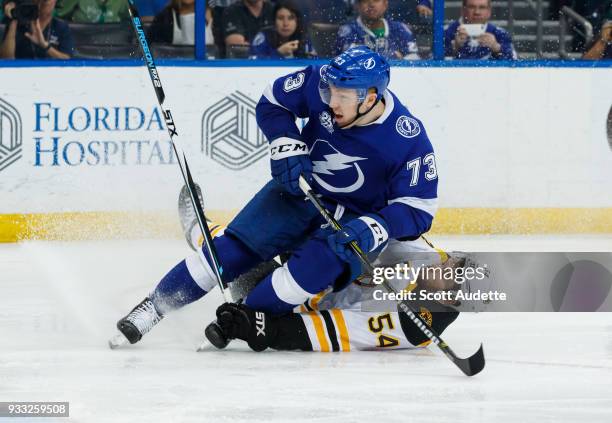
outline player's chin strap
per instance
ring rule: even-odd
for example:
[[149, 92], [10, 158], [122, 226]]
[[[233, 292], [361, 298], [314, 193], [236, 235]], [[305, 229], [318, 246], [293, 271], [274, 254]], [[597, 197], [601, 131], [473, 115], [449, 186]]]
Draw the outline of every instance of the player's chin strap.
[[357, 120], [366, 115], [382, 100], [382, 96], [381, 98], [376, 100], [374, 104], [366, 111], [362, 113], [359, 110], [362, 105], [363, 105], [363, 101], [359, 102], [356, 109], [356, 115], [354, 119], [350, 122], [343, 126], [339, 126], [339, 129], [343, 129], [346, 128], [356, 122]]

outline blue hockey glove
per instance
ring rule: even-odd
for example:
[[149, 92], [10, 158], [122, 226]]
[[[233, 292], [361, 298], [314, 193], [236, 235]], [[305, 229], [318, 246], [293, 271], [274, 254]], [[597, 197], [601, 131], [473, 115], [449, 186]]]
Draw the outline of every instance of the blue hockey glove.
[[332, 250], [336, 254], [344, 261], [349, 262], [353, 260], [355, 256], [350, 246], [350, 242], [355, 241], [365, 254], [366, 253], [373, 251], [385, 244], [388, 239], [388, 227], [386, 223], [380, 216], [373, 214], [368, 214], [356, 219], [352, 220], [342, 227], [343, 229], [331, 235], [327, 238], [328, 244]]
[[311, 184], [312, 176], [312, 162], [310, 158], [308, 146], [300, 140], [294, 138], [284, 137], [280, 137], [270, 143], [271, 163], [271, 172], [272, 176], [276, 181], [284, 186], [287, 191], [294, 195], [301, 195], [302, 193], [299, 187], [299, 177], [302, 173], [307, 181]]

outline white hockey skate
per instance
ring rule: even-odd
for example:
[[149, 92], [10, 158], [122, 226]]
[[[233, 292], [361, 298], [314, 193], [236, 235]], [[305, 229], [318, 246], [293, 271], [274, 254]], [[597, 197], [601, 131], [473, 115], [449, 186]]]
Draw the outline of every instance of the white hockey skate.
[[142, 302], [135, 307], [129, 314], [117, 322], [117, 328], [120, 332], [109, 340], [109, 347], [112, 349], [118, 348], [129, 343], [133, 344], [137, 342], [159, 322], [163, 319], [163, 315], [160, 315], [155, 308], [153, 303], [149, 298], [145, 298]]
[[[192, 250], [196, 251], [198, 247], [199, 239], [202, 235], [199, 227], [195, 211], [192, 205], [191, 199], [188, 188], [185, 184], [179, 193], [178, 206], [179, 217], [187, 243]], [[203, 210], [204, 208], [203, 196], [200, 186], [195, 183], [196, 192], [199, 201]]]

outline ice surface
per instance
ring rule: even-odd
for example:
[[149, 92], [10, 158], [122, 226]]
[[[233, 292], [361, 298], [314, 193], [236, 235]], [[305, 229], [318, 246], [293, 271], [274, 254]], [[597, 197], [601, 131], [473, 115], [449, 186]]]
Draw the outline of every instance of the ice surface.
[[[167, 269], [189, 252], [183, 241], [33, 242], [0, 245], [0, 401], [70, 401], [71, 422], [374, 422], [612, 422], [612, 313], [573, 314], [494, 314], [462, 315], [443, 336], [460, 356], [468, 356], [483, 342], [488, 366], [475, 378], [467, 378], [434, 348], [415, 352], [401, 351], [326, 353], [249, 352], [243, 343], [234, 342], [227, 351], [195, 353], [195, 348], [221, 297], [216, 293], [168, 317], [138, 345], [111, 352], [106, 340], [113, 335], [115, 322], [145, 296]], [[441, 248], [471, 250], [592, 251], [612, 251], [611, 237], [439, 237], [433, 239]]]

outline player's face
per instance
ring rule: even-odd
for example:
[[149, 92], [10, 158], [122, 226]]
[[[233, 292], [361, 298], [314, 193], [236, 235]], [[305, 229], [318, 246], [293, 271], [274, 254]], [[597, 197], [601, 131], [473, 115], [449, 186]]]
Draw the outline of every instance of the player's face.
[[359, 2], [359, 12], [363, 20], [374, 21], [381, 19], [384, 15], [388, 7], [388, 0], [363, 0]]
[[287, 38], [294, 34], [297, 28], [297, 19], [295, 14], [291, 11], [285, 8], [282, 8], [277, 11], [276, 15], [275, 24], [277, 33], [283, 38]]
[[357, 113], [357, 107], [359, 103], [359, 99], [356, 90], [345, 88], [337, 88], [330, 84], [330, 95], [329, 106], [332, 110], [337, 124], [341, 127], [353, 121]]
[[491, 14], [491, 9], [490, 0], [467, 0], [463, 9], [463, 18], [466, 23], [473, 24], [483, 24], [487, 22], [490, 18]]

